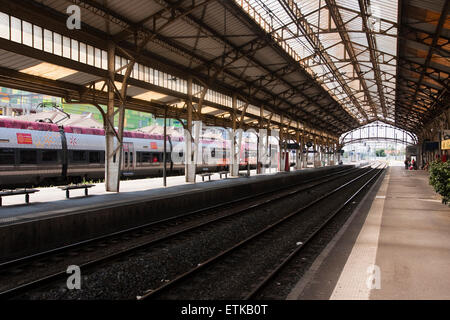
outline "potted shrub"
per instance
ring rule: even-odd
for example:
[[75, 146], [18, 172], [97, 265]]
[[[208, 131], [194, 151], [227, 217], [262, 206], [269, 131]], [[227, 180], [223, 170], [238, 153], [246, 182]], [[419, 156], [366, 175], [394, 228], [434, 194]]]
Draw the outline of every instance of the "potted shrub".
[[431, 163], [429, 172], [430, 172], [429, 182], [431, 186], [433, 186], [434, 190], [442, 196], [442, 203], [448, 204], [450, 200], [450, 162], [434, 161], [436, 162]]

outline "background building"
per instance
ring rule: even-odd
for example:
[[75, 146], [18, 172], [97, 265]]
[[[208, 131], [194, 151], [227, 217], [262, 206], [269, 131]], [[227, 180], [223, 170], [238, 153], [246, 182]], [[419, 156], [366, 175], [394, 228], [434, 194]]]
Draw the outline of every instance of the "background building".
[[[53, 105], [61, 107], [63, 111], [69, 114], [84, 115], [92, 114], [91, 117], [100, 123], [103, 123], [102, 115], [96, 107], [90, 105], [78, 104], [65, 104], [61, 98], [2, 87], [0, 87], [0, 116], [5, 116], [12, 117], [42, 112], [46, 109], [51, 109]], [[131, 110], [125, 110], [125, 130], [134, 130], [145, 127], [156, 125], [163, 126], [163, 119], [159, 118], [155, 119], [153, 115], [149, 113]], [[183, 126], [178, 120], [172, 119], [167, 119], [167, 126], [179, 128]], [[106, 111], [106, 106], [101, 107]]]

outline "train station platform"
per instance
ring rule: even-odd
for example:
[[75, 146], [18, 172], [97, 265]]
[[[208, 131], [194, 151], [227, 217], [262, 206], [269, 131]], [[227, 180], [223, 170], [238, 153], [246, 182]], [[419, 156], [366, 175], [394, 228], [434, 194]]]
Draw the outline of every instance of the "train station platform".
[[292, 300], [302, 299], [313, 300], [339, 300], [343, 299], [358, 300], [401, 299], [450, 299], [450, 208], [441, 203], [440, 196], [436, 194], [428, 183], [428, 173], [423, 171], [407, 171], [398, 162], [396, 166], [390, 166], [385, 175], [371, 190], [342, 228], [317, 258], [301, 280], [286, 298]]
[[[337, 170], [342, 170], [345, 166], [330, 166], [319, 168], [313, 168], [281, 173], [270, 172], [258, 175], [252, 169], [250, 177], [222, 178], [215, 172], [211, 177], [211, 182], [207, 177], [203, 183], [201, 177], [197, 176], [198, 183], [186, 183], [184, 176], [167, 177], [167, 187], [163, 187], [162, 178], [157, 178], [121, 181], [120, 193], [106, 192], [103, 183], [96, 184], [89, 192], [89, 196], [84, 197], [84, 189], [71, 191], [71, 198], [66, 200], [64, 191], [56, 187], [40, 188], [40, 192], [31, 195], [30, 204], [25, 204], [24, 195], [3, 197], [3, 205], [0, 209], [0, 259], [28, 254], [103, 235], [145, 224], [158, 221], [252, 196], [264, 192], [275, 192], [281, 188], [298, 183], [299, 179], [308, 179], [321, 172], [325, 174]], [[241, 171], [242, 175], [248, 171]]]
[[[40, 191], [30, 195], [30, 203], [26, 205], [24, 195], [16, 195], [3, 197], [0, 209], [0, 225], [64, 213], [82, 209], [105, 205], [118, 204], [124, 201], [136, 201], [150, 197], [156, 197], [181, 192], [206, 190], [210, 188], [219, 187], [226, 185], [236, 179], [238, 179], [247, 174], [247, 170], [240, 170], [241, 177], [222, 176], [217, 172], [210, 172], [212, 177], [205, 177], [203, 182], [200, 175], [197, 173], [196, 183], [185, 182], [185, 175], [167, 177], [167, 186], [163, 187], [163, 177], [158, 177], [154, 178], [122, 180], [120, 183], [120, 192], [106, 192], [104, 183], [91, 183], [95, 186], [89, 189], [89, 196], [84, 196], [84, 189], [70, 190], [70, 199], [66, 198], [65, 191], [57, 187], [51, 187], [35, 188]], [[257, 179], [256, 177], [269, 177], [278, 173], [275, 168], [268, 168], [265, 174], [260, 174], [256, 175], [256, 170], [250, 170], [250, 177]], [[311, 171], [316, 170], [315, 168], [306, 168], [302, 171]], [[352, 166], [360, 166], [360, 163], [353, 163]], [[244, 177], [242, 181], [247, 181]]]
[[[196, 178], [196, 183], [189, 183], [185, 182], [185, 176], [171, 176], [167, 177], [167, 187], [163, 187], [163, 178], [133, 179], [120, 181], [120, 193], [105, 191], [105, 187], [104, 183], [93, 183], [94, 187], [89, 189], [89, 196], [84, 196], [84, 189], [74, 190], [70, 191], [70, 199], [66, 199], [65, 192], [57, 187], [52, 187], [36, 188], [40, 191], [30, 195], [30, 203], [25, 205], [24, 195], [15, 195], [2, 198], [3, 205], [0, 209], [0, 224], [11, 223], [39, 217], [43, 217], [99, 205], [119, 203], [125, 201], [131, 201], [149, 197], [161, 196], [170, 193], [207, 188], [226, 183], [227, 179], [221, 179], [219, 173], [213, 173], [210, 180], [205, 177], [207, 184], [202, 184], [202, 179], [198, 174]], [[255, 170], [251, 170], [251, 175], [256, 175]], [[230, 177], [228, 174], [228, 179], [235, 179], [239, 177]], [[272, 175], [269, 171], [266, 175]], [[274, 173], [276, 169], [272, 169]]]

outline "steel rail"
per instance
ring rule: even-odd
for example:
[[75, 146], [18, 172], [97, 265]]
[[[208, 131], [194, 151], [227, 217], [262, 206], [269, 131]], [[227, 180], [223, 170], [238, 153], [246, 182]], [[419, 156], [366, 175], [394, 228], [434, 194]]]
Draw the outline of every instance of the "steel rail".
[[[231, 202], [197, 210], [178, 216], [117, 232], [107, 235], [83, 241], [77, 243], [18, 259], [6, 262], [0, 265], [2, 271], [9, 268], [13, 268], [24, 263], [33, 263], [37, 258], [42, 259], [53, 254], [57, 255], [73, 249], [80, 248], [98, 241], [108, 241], [115, 237], [122, 236], [131, 232], [142, 231], [142, 229], [173, 221], [194, 215], [199, 215], [213, 209], [217, 210], [221, 208], [228, 207], [232, 204], [243, 202], [247, 200], [265, 196], [274, 192], [297, 188], [296, 190], [282, 195], [269, 200], [265, 200], [253, 205], [244, 208], [230, 214], [224, 215], [214, 219], [202, 222], [162, 236], [145, 243], [136, 245], [100, 258], [91, 260], [79, 265], [82, 268], [89, 268], [118, 258], [122, 256], [130, 254], [135, 251], [151, 246], [179, 235], [231, 217], [265, 205], [271, 202], [280, 200], [298, 193], [311, 189], [320, 185], [350, 174], [355, 173], [362, 168], [351, 168], [346, 170], [342, 170], [317, 178], [309, 179], [300, 183], [304, 184], [322, 180], [325, 178], [330, 178], [308, 187], [302, 187], [298, 188], [298, 184], [291, 186], [278, 189], [274, 191], [260, 193], [255, 195], [231, 201]], [[0, 292], [0, 298], [10, 298], [45, 285], [62, 278], [67, 277], [66, 269], [29, 282], [28, 282], [7, 290]]]
[[271, 273], [264, 278], [245, 298], [246, 301], [253, 298], [267, 285], [298, 253], [304, 249], [307, 244], [318, 235], [320, 231], [324, 229], [352, 200], [361, 193], [363, 189], [382, 173], [386, 166], [372, 177], [361, 187], [355, 192], [326, 219], [322, 224], [299, 245], [275, 268], [273, 269]]
[[151, 297], [155, 297], [176, 284], [188, 278], [204, 268], [217, 262], [221, 259], [255, 239], [270, 231], [284, 222], [309, 208], [334, 194], [340, 190], [351, 184], [377, 169], [378, 167], [370, 170], [349, 181], [327, 193], [319, 197], [308, 204], [287, 215], [250, 236], [231, 247], [210, 258], [188, 271], [178, 276], [172, 280], [157, 288], [148, 290], [140, 296], [136, 296], [138, 300], [146, 299]]
[[[0, 263], [0, 271], [9, 268], [32, 261], [43, 258], [50, 255], [57, 254], [73, 249], [84, 246], [100, 241], [124, 235], [133, 232], [138, 232], [150, 227], [154, 227], [160, 224], [168, 223], [194, 215], [205, 213], [211, 210], [215, 210], [238, 203], [276, 192], [295, 187], [296, 185], [284, 187], [268, 192], [262, 192], [255, 195], [252, 195], [211, 206], [191, 211], [175, 216], [141, 225], [110, 233], [96, 237], [84, 240], [67, 245], [44, 251]], [[354, 167], [346, 170], [340, 170], [336, 172], [316, 178], [311, 179], [301, 182], [304, 183], [310, 183], [325, 178], [354, 170]]]

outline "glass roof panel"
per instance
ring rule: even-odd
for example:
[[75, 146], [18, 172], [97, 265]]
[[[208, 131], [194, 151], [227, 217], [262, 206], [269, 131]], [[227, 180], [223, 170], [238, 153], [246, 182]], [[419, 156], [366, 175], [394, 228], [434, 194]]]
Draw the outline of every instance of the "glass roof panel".
[[272, 35], [287, 45], [282, 45], [287, 51], [292, 50], [298, 55], [300, 64], [352, 115], [360, 121], [386, 120], [393, 118], [394, 110], [395, 88], [397, 38], [398, 0], [374, 0], [370, 2], [364, 0], [237, 0], [235, 1], [245, 9], [251, 6], [271, 27]]

